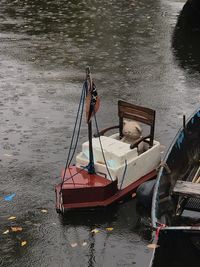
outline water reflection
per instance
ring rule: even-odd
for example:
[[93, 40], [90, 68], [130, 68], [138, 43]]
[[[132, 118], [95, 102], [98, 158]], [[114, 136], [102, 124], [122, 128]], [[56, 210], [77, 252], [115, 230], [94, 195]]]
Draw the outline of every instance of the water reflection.
[[179, 16], [174, 32], [172, 41], [172, 45], [174, 49], [174, 53], [181, 67], [198, 71], [200, 71], [200, 48], [199, 50], [200, 44], [200, 2], [195, 0], [191, 1], [188, 1], [184, 6]]

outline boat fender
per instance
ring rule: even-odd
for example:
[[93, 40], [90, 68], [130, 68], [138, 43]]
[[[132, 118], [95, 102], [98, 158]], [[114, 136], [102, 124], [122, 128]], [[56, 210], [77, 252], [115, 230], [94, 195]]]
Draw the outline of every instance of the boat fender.
[[150, 208], [151, 206], [151, 205], [153, 194], [154, 187], [156, 179], [152, 179], [154, 180], [147, 181], [139, 186], [136, 192], [136, 196], [138, 201], [146, 208]]

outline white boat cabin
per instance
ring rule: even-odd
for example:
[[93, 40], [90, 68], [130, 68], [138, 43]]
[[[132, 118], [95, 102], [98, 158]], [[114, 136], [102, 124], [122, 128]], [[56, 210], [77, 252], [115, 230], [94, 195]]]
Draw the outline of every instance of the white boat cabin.
[[[158, 167], [161, 158], [160, 149], [160, 142], [153, 140], [153, 146], [149, 148], [149, 145], [145, 143], [145, 148], [143, 153], [139, 155], [136, 147], [131, 149], [129, 144], [123, 142], [119, 140], [119, 133], [106, 137], [108, 136], [102, 136], [92, 139], [94, 160], [95, 170], [97, 174], [104, 176], [108, 179], [112, 179], [113, 180], [118, 179], [118, 184], [120, 187], [122, 189], [134, 182], [143, 176], [149, 173]], [[89, 160], [89, 143], [88, 141], [82, 144], [82, 151], [77, 155], [76, 160], [76, 167], [84, 167], [88, 164]]]

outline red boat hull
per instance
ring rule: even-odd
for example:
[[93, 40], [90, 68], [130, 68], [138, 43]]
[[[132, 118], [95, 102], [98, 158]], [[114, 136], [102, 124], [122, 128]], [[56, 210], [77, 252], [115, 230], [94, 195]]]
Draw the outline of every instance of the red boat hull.
[[64, 183], [58, 184], [55, 189], [56, 195], [56, 210], [63, 213], [68, 210], [75, 209], [80, 209], [85, 208], [89, 209], [101, 207], [106, 207], [114, 203], [118, 202], [127, 197], [135, 192], [138, 186], [146, 181], [152, 179], [157, 175], [155, 170], [142, 177], [128, 186], [121, 190], [118, 189], [117, 180], [111, 181], [99, 175], [95, 174], [88, 174], [88, 172], [80, 169], [74, 166], [70, 166], [67, 170]]

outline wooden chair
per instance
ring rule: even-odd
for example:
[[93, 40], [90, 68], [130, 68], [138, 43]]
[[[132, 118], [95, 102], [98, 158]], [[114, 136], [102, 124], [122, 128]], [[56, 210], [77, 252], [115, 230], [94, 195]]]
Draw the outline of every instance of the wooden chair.
[[[114, 126], [104, 129], [99, 132], [99, 135], [104, 135], [106, 132], [110, 130], [119, 128], [119, 134], [120, 140], [123, 136], [123, 125], [124, 119], [128, 119], [137, 121], [147, 125], [150, 126], [150, 131], [148, 135], [144, 137], [142, 137], [137, 141], [129, 146], [132, 149], [138, 146], [140, 142], [144, 141], [145, 142], [149, 144], [149, 148], [153, 146], [154, 135], [155, 121], [155, 114], [156, 114], [155, 110], [154, 110], [144, 107], [139, 106], [120, 100], [118, 102], [118, 107], [119, 125]], [[99, 136], [98, 135], [94, 135], [97, 136]]]

